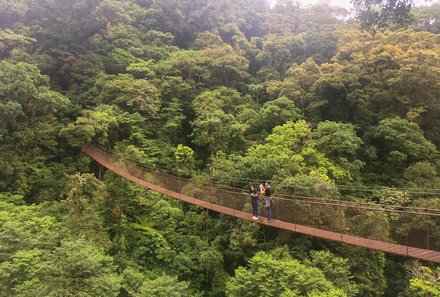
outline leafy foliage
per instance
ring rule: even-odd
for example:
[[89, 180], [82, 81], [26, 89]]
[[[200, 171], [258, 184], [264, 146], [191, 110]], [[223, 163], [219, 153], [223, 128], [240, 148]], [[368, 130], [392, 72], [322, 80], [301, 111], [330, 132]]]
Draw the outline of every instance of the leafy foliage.
[[312, 267], [307, 267], [296, 260], [292, 259], [277, 259], [270, 255], [263, 252], [259, 252], [250, 260], [248, 269], [241, 267], [236, 270], [235, 276], [227, 285], [226, 296], [253, 296], [257, 295], [278, 296], [308, 296], [309, 293], [319, 296], [326, 292], [326, 296], [348, 296], [341, 291], [338, 291], [319, 269]]
[[[412, 1], [355, 1], [358, 22], [345, 10], [324, 4], [305, 6], [279, 0], [273, 9], [265, 0], [88, 0], [66, 1], [0, 0], [0, 296], [226, 296], [382, 296], [402, 289], [402, 296], [437, 296], [436, 267], [416, 266], [405, 279], [400, 259], [386, 258], [382, 254], [329, 243], [236, 220], [175, 201], [134, 185], [105, 170], [80, 153], [81, 145], [96, 144], [128, 163], [146, 166], [153, 170], [168, 170], [184, 178], [242, 188], [261, 180], [273, 179], [277, 193], [438, 208], [438, 200], [428, 195], [421, 202], [420, 191], [438, 188], [440, 167], [438, 159], [440, 140], [440, 40], [438, 33], [438, 5], [414, 9], [412, 28], [405, 29]], [[355, 214], [341, 224], [353, 231], [379, 239], [389, 238], [390, 231], [408, 238], [418, 230], [415, 216], [386, 216], [366, 211]], [[296, 209], [298, 223], [309, 224], [319, 220], [333, 226], [336, 213], [316, 206], [305, 215], [301, 208]], [[438, 222], [427, 218], [425, 242], [438, 232]], [[196, 195], [200, 188], [187, 186], [183, 190]], [[413, 194], [395, 187], [418, 188]]]

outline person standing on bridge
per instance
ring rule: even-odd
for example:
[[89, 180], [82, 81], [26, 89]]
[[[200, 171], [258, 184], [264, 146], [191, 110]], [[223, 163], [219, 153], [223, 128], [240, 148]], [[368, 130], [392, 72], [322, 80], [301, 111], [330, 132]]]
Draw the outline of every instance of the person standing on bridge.
[[264, 197], [265, 189], [264, 184], [263, 186], [263, 182], [260, 182], [259, 185], [259, 192], [262, 197]]
[[265, 187], [264, 198], [264, 203], [266, 208], [267, 218], [264, 222], [270, 222], [272, 218], [272, 214], [271, 212], [273, 204], [272, 201], [272, 195], [273, 191], [271, 185], [269, 181], [266, 181]]
[[259, 205], [263, 205], [263, 206], [265, 205], [264, 200], [265, 191], [264, 182], [260, 182], [259, 185]]
[[254, 186], [250, 186], [249, 193], [251, 197], [251, 202], [253, 213], [252, 219], [254, 220], [258, 220], [259, 211], [258, 207], [259, 209], [258, 193]]

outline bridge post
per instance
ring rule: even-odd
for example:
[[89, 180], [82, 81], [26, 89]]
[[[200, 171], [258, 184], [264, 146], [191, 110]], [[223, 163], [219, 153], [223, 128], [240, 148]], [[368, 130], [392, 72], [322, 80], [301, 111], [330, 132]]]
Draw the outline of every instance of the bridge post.
[[[427, 228], [426, 231], [426, 242], [427, 246], [424, 248], [429, 249], [430, 247], [430, 239], [429, 228]], [[429, 201], [427, 189], [425, 189], [425, 208], [428, 209], [429, 207]]]
[[407, 231], [404, 240], [405, 238], [405, 246], [406, 254], [409, 255], [409, 232]]
[[343, 229], [342, 216], [342, 207], [341, 202], [339, 197], [339, 206], [338, 204], [339, 210], [339, 229], [341, 240], [342, 243], [343, 241], [343, 231], [342, 233]]

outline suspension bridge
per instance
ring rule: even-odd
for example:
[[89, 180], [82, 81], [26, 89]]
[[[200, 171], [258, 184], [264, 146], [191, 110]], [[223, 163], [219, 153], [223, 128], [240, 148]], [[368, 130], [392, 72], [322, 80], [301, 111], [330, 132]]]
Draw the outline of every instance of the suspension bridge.
[[273, 197], [274, 205], [272, 210], [273, 220], [265, 224], [262, 218], [254, 222], [250, 209], [250, 197], [241, 189], [199, 182], [164, 173], [156, 170], [135, 165], [129, 164], [96, 147], [89, 145], [83, 147], [82, 151], [104, 167], [118, 175], [139, 185], [166, 195], [209, 210], [272, 227], [365, 248], [432, 262], [440, 263], [440, 209], [396, 206], [351, 202], [347, 201], [277, 194]]

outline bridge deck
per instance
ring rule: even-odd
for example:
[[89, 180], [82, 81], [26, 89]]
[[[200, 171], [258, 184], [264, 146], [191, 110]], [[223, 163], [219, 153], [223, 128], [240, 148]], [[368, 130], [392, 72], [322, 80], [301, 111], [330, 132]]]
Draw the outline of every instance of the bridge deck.
[[271, 220], [270, 223], [264, 223], [262, 219], [256, 221], [252, 220], [252, 215], [246, 212], [230, 208], [205, 201], [188, 196], [168, 189], [146, 181], [131, 174], [123, 168], [116, 166], [111, 160], [111, 156], [101, 150], [88, 146], [84, 146], [81, 150], [103, 166], [122, 177], [142, 186], [169, 196], [204, 208], [231, 216], [281, 229], [344, 243], [356, 246], [384, 252], [433, 262], [440, 263], [440, 252], [424, 249], [412, 247], [381, 241], [330, 231], [320, 229], [287, 222], [279, 220]]

